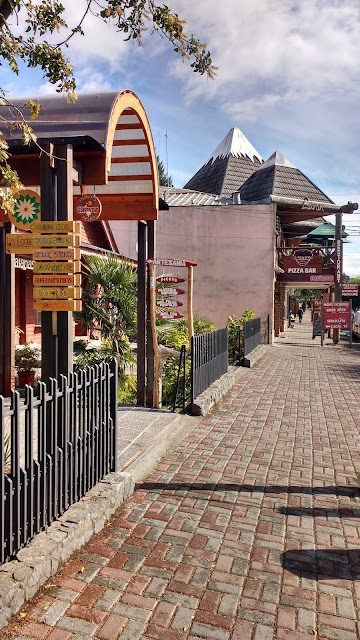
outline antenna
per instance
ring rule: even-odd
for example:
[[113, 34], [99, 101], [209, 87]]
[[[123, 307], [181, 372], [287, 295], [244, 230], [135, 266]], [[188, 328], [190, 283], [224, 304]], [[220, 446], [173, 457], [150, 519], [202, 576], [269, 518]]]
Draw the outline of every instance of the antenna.
[[169, 175], [168, 156], [168, 133], [166, 129], [165, 133], [161, 132], [153, 132], [153, 135], [162, 136], [160, 137], [165, 137], [165, 144], [166, 162], [166, 168], [167, 184], [168, 188], [169, 186]]

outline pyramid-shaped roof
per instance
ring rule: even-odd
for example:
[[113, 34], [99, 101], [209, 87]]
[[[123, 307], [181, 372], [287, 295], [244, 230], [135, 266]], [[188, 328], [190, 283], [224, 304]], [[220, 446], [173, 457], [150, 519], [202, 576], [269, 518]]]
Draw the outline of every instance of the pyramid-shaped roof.
[[261, 166], [262, 160], [261, 156], [238, 128], [232, 128], [211, 155], [207, 161], [201, 168], [187, 183], [184, 188], [223, 196], [230, 197], [249, 176]]
[[269, 201], [271, 196], [275, 196], [300, 200], [307, 199], [313, 202], [332, 203], [334, 202], [323, 192], [308, 178], [282, 155], [279, 151], [275, 151], [265, 163], [264, 163], [250, 176], [245, 181], [239, 189], [241, 196], [241, 201], [244, 203]]
[[[335, 227], [332, 223], [325, 221], [323, 224], [310, 232], [308, 234], [309, 239], [325, 237], [335, 237]], [[349, 235], [343, 230], [342, 233], [342, 237], [345, 238]]]

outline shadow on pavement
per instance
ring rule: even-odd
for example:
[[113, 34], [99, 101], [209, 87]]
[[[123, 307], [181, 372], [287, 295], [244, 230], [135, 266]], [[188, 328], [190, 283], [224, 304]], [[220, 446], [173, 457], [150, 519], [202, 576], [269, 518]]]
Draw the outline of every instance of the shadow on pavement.
[[280, 513], [288, 516], [313, 517], [329, 517], [352, 518], [360, 518], [360, 509], [342, 508], [337, 509], [335, 508], [318, 507], [314, 508], [290, 507], [281, 507], [276, 510]]
[[359, 487], [339, 486], [315, 487], [305, 487], [294, 485], [287, 486], [275, 485], [268, 485], [266, 486], [258, 485], [227, 483], [201, 483], [197, 482], [193, 483], [183, 482], [179, 480], [178, 482], [144, 482], [139, 484], [139, 488], [145, 490], [149, 490], [193, 491], [199, 491], [210, 492], [219, 491], [224, 492], [229, 491], [252, 493], [256, 492], [270, 494], [295, 493], [314, 495], [338, 495], [352, 497], [359, 497], [360, 491]]
[[360, 579], [360, 550], [334, 550], [330, 549], [308, 550], [298, 550], [287, 551], [281, 554], [281, 563], [283, 568], [299, 576], [317, 580], [328, 580], [333, 578], [345, 580], [356, 580]]

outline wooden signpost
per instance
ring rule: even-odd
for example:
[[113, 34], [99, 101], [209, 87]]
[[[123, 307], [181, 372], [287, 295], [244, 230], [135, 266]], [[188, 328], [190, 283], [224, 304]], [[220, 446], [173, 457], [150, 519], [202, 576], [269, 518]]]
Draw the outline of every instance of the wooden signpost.
[[[158, 345], [156, 331], [156, 318], [171, 320], [182, 318], [183, 314], [179, 313], [176, 308], [182, 306], [182, 302], [170, 299], [156, 300], [156, 294], [166, 296], [175, 296], [185, 294], [184, 290], [170, 287], [156, 288], [156, 282], [175, 284], [186, 280], [170, 274], [156, 277], [156, 266], [178, 268], [180, 267], [188, 269], [188, 281], [187, 304], [189, 340], [193, 337], [193, 309], [192, 305], [193, 297], [193, 267], [198, 265], [194, 262], [182, 259], [173, 259], [153, 258], [147, 260], [149, 271], [150, 293], [150, 317], [152, 338], [154, 353], [154, 365], [155, 381], [153, 401], [154, 408], [161, 408], [162, 379], [162, 368], [164, 358], [171, 356], [175, 357], [179, 357], [180, 353], [174, 351]], [[165, 308], [164, 310], [156, 311], [156, 307]]]
[[34, 273], [64, 274], [69, 273], [71, 274], [76, 273], [80, 273], [81, 269], [81, 265], [80, 260], [75, 260], [71, 262], [36, 262], [33, 267]]
[[6, 254], [33, 254], [34, 248], [33, 242], [33, 238], [31, 234], [15, 233], [8, 233], [6, 236]]

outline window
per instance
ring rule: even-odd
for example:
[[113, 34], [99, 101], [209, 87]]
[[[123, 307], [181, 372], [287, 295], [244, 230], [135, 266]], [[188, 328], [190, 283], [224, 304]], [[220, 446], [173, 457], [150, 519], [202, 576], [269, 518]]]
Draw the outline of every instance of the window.
[[41, 326], [41, 311], [34, 310], [35, 317], [34, 322], [35, 326]]

